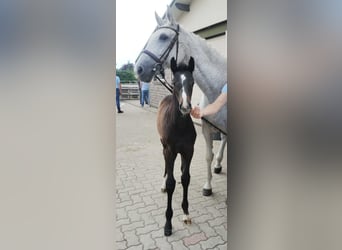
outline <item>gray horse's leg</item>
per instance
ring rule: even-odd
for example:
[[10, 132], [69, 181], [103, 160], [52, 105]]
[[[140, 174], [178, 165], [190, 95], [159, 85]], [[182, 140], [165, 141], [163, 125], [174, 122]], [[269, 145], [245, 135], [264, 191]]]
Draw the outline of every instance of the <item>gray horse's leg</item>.
[[211, 166], [214, 155], [212, 150], [213, 148], [213, 142], [211, 136], [211, 130], [204, 122], [202, 125], [202, 132], [205, 139], [206, 145], [206, 151], [207, 171], [207, 180], [203, 187], [203, 191], [202, 191], [204, 196], [210, 196], [212, 193], [212, 188], [211, 183], [212, 177]]
[[216, 161], [214, 169], [214, 172], [218, 174], [221, 173], [222, 169], [222, 165], [221, 164], [223, 157], [223, 155], [225, 147], [227, 141], [227, 137], [225, 135], [221, 134], [221, 141], [220, 145], [219, 150], [216, 155]]
[[[212, 177], [211, 166], [214, 155], [212, 150], [213, 148], [213, 142], [211, 136], [211, 132], [212, 132], [211, 128], [206, 122], [202, 122], [202, 133], [204, 137], [206, 144], [206, 151], [207, 171], [207, 180], [203, 187], [203, 188], [202, 192], [204, 196], [210, 196], [212, 193], [212, 188], [211, 183]], [[206, 96], [204, 95], [203, 94], [201, 100], [200, 104], [200, 108], [202, 109], [207, 106], [209, 102]]]

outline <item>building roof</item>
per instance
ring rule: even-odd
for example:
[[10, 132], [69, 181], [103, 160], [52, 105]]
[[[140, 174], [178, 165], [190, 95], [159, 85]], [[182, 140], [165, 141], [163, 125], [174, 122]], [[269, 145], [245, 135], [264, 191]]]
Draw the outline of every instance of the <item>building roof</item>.
[[[180, 9], [181, 5], [190, 5], [193, 0], [171, 0], [171, 3], [169, 5], [171, 9], [173, 15], [176, 20], [178, 20], [179, 16], [183, 14], [184, 12], [185, 11]], [[165, 12], [163, 17], [165, 17], [165, 13], [166, 14]]]
[[[191, 30], [193, 32], [197, 34], [206, 39], [210, 39], [210, 38], [222, 35], [224, 35], [226, 30], [227, 30], [227, 18], [224, 20], [222, 19], [217, 22], [210, 22], [210, 21], [203, 26], [199, 26]], [[191, 3], [195, 2], [195, 0], [171, 0], [171, 2], [169, 5], [172, 13], [174, 17], [178, 22], [180, 18], [180, 17], [185, 14], [191, 13], [190, 8], [191, 10]], [[163, 16], [164, 18], [166, 14], [166, 11]], [[204, 24], [203, 21], [202, 24]], [[200, 1], [202, 0], [197, 0]], [[226, 0], [221, 0], [224, 1]]]

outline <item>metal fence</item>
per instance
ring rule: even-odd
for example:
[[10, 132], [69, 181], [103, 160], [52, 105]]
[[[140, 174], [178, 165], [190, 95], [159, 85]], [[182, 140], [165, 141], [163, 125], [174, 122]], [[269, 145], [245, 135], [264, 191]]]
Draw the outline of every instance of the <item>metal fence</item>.
[[121, 98], [123, 100], [139, 100], [140, 96], [140, 92], [139, 87], [137, 82], [132, 82], [128, 83], [122, 83], [121, 85], [122, 89], [122, 93]]

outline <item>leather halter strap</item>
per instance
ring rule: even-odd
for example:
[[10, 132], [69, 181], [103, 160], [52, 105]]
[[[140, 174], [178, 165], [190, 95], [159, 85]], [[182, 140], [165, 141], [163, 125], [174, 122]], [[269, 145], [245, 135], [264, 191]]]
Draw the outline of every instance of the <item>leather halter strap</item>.
[[176, 61], [177, 63], [178, 51], [178, 47], [179, 25], [177, 25], [177, 29], [176, 29], [172, 27], [165, 26], [157, 27], [153, 33], [161, 29], [169, 29], [175, 32], [175, 35], [168, 46], [165, 50], [160, 57], [157, 56], [152, 52], [146, 49], [147, 43], [144, 47], [144, 48], [139, 55], [136, 61], [138, 60], [138, 59], [143, 53], [147, 55], [153, 59], [156, 62], [155, 69], [162, 70], [162, 66], [176, 43], [177, 47], [176, 48]]

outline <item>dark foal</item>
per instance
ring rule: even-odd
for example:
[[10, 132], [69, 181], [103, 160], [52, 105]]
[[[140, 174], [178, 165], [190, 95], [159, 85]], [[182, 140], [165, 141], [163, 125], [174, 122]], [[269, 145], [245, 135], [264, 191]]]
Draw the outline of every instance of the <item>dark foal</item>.
[[164, 176], [166, 180], [167, 201], [166, 222], [164, 229], [165, 236], [172, 235], [172, 225], [171, 220], [173, 215], [172, 204], [172, 197], [176, 183], [173, 172], [174, 168], [174, 163], [178, 153], [181, 155], [181, 170], [182, 172], [181, 181], [183, 188], [183, 196], [182, 207], [184, 214], [183, 220], [186, 224], [191, 223], [188, 208], [188, 188], [190, 181], [190, 164], [193, 156], [196, 133], [190, 114], [191, 108], [191, 99], [194, 80], [192, 74], [194, 67], [194, 59], [191, 57], [188, 65], [181, 64], [177, 66], [175, 59], [171, 58], [171, 69], [174, 75], [173, 82], [174, 89], [173, 94], [165, 97], [161, 102], [159, 106], [157, 120], [157, 126], [163, 147], [163, 151], [165, 162], [165, 169]]

